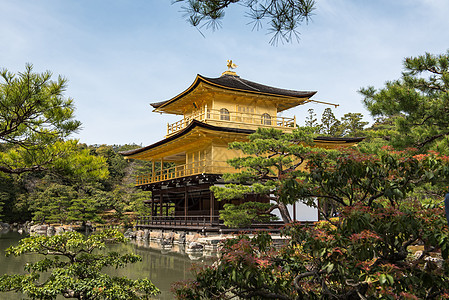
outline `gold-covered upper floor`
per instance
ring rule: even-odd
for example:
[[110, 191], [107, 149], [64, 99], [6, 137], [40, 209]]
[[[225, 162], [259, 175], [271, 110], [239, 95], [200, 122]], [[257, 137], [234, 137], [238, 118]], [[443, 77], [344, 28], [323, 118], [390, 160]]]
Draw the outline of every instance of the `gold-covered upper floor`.
[[295, 128], [296, 128], [296, 116], [288, 118], [286, 117], [273, 116], [267, 113], [258, 114], [235, 111], [230, 111], [225, 108], [219, 109], [208, 109], [207, 106], [203, 110], [189, 116], [186, 116], [181, 120], [167, 125], [167, 131], [166, 138], [185, 128], [194, 120], [215, 126], [237, 128], [241, 128], [255, 130], [260, 127], [267, 128], [274, 128], [289, 132]]
[[[148, 174], [137, 177], [137, 186], [141, 186], [201, 174], [219, 174], [236, 172], [225, 162], [230, 159], [241, 156], [241, 152], [227, 148], [229, 143], [237, 141], [247, 141], [249, 135], [261, 127], [279, 129], [285, 132], [291, 132], [297, 126], [296, 117], [281, 117], [277, 114], [293, 107], [310, 102], [320, 102], [309, 99], [317, 92], [313, 91], [299, 91], [282, 89], [264, 85], [240, 78], [233, 72], [228, 71], [218, 78], [209, 78], [198, 75], [190, 87], [183, 92], [168, 100], [151, 104], [155, 112], [180, 115], [183, 119], [167, 125], [167, 131], [164, 139], [145, 147], [122, 153], [126, 158], [143, 160], [152, 162], [152, 168]], [[331, 148], [354, 142], [325, 138], [317, 141], [320, 147]]]
[[215, 78], [209, 78], [198, 75], [192, 85], [182, 93], [168, 100], [151, 104], [156, 112], [180, 115], [183, 119], [167, 125], [167, 132], [165, 137], [169, 137], [185, 128], [194, 120], [220, 127], [255, 130], [260, 127], [274, 128], [289, 132], [296, 127], [296, 117], [279, 117], [279, 113], [287, 109], [312, 101], [310, 97], [317, 93], [313, 91], [298, 91], [282, 89], [264, 85], [243, 79], [232, 72], [225, 72], [222, 76]]

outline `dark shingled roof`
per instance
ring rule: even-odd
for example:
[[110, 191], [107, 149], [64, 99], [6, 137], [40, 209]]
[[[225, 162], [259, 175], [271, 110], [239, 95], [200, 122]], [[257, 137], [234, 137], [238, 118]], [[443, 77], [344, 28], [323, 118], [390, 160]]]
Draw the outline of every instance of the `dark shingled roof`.
[[[189, 125], [175, 134], [174, 134], [169, 137], [159, 141], [151, 145], [144, 147], [136, 149], [120, 152], [118, 153], [124, 156], [128, 156], [140, 153], [145, 151], [167, 143], [176, 139], [186, 134], [196, 127], [197, 127], [223, 132], [230, 132], [235, 133], [252, 134], [256, 130], [225, 127], [220, 127], [204, 123], [197, 120], [193, 120]], [[314, 140], [316, 142], [333, 142], [348, 143], [359, 142], [365, 139], [362, 137], [349, 138], [339, 137], [324, 137], [315, 137]]]
[[335, 137], [317, 136], [319, 137], [315, 137], [314, 140], [316, 142], [320, 141], [327, 142], [339, 142], [350, 143], [357, 142], [357, 143], [362, 141], [366, 138], [362, 137]]
[[174, 140], [186, 134], [196, 127], [204, 128], [222, 132], [241, 133], [247, 134], [251, 134], [255, 132], [255, 130], [235, 128], [223, 127], [214, 126], [209, 124], [204, 123], [194, 119], [188, 126], [167, 138], [166, 138], [148, 146], [136, 149], [125, 151], [119, 152], [121, 155], [126, 156], [137, 154], [156, 147], [164, 144]]
[[194, 83], [185, 91], [172, 99], [154, 103], [150, 103], [155, 109], [169, 102], [174, 101], [193, 90], [200, 82], [204, 82], [214, 86], [235, 90], [244, 91], [252, 93], [272, 95], [284, 97], [309, 98], [316, 94], [316, 91], [299, 91], [277, 88], [257, 83], [247, 80], [243, 79], [238, 76], [234, 75], [225, 74], [220, 77], [216, 78], [209, 78], [198, 74], [196, 78]]
[[283, 89], [273, 87], [257, 83], [243, 79], [238, 76], [228, 75], [224, 75], [218, 78], [208, 78], [204, 77], [206, 80], [221, 86], [243, 90], [248, 91], [262, 93], [272, 94], [284, 96], [297, 97], [303, 98], [306, 97], [310, 97], [314, 95], [317, 91], [299, 91]]

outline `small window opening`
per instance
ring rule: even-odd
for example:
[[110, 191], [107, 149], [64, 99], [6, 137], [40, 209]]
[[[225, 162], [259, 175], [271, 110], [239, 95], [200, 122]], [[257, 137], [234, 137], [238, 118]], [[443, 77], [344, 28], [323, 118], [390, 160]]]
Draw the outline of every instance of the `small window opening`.
[[225, 108], [221, 108], [223, 109], [220, 109], [220, 120], [222, 120], [229, 121], [230, 119], [230, 115], [229, 111]]
[[264, 113], [261, 117], [261, 124], [264, 125], [270, 125], [272, 124], [271, 117], [268, 113]]

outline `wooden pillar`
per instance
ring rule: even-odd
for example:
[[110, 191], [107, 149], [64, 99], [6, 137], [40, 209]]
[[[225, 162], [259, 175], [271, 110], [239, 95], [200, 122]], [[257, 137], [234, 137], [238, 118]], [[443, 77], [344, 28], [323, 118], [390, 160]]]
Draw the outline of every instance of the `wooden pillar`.
[[155, 216], [155, 198], [154, 193], [152, 193], [152, 197], [151, 210], [151, 216]]
[[213, 224], [214, 210], [214, 203], [215, 201], [214, 194], [211, 190], [210, 193], [210, 221], [211, 225]]
[[160, 196], [160, 210], [159, 215], [162, 216], [163, 214], [163, 193], [161, 189]]
[[169, 212], [170, 203], [171, 202], [167, 201], [165, 207], [166, 207], [166, 211], [165, 215], [168, 216]]
[[185, 186], [184, 204], [184, 216], [187, 217], [188, 211], [188, 193], [187, 186]]
[[155, 178], [154, 180], [155, 174], [155, 162], [156, 161], [152, 160], [152, 175], [151, 175], [152, 177], [151, 182], [154, 182]]
[[296, 221], [296, 203], [297, 202], [293, 203], [293, 221]]
[[164, 168], [163, 167], [163, 160], [161, 157], [160, 164], [160, 174], [161, 176], [160, 180], [164, 180], [163, 173]]

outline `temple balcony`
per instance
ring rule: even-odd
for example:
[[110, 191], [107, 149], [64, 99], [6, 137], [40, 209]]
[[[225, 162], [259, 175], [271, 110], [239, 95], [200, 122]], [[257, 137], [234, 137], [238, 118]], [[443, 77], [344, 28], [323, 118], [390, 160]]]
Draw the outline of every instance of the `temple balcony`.
[[168, 168], [161, 170], [154, 171], [154, 173], [150, 173], [142, 175], [137, 176], [136, 182], [136, 186], [141, 186], [164, 181], [186, 177], [194, 175], [205, 174], [217, 174], [232, 173], [236, 172], [236, 169], [228, 165], [226, 161], [221, 161], [202, 160], [187, 164], [178, 165]]
[[296, 117], [290, 118], [276, 116], [272, 116], [266, 113], [262, 114], [235, 112], [231, 112], [226, 109], [215, 110], [206, 108], [206, 109], [190, 116], [185, 116], [183, 119], [171, 124], [167, 124], [167, 133], [166, 138], [178, 132], [188, 126], [194, 119], [211, 125], [223, 127], [251, 129], [255, 130], [260, 127], [281, 129], [282, 130], [293, 130], [296, 126]]

